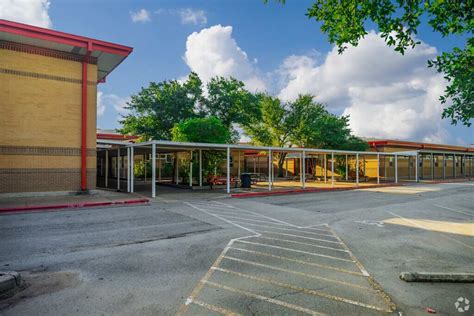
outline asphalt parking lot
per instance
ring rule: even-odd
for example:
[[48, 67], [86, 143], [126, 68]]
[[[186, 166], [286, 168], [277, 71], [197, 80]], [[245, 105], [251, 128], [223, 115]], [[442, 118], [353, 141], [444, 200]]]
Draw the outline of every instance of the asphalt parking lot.
[[474, 301], [474, 288], [473, 284], [407, 283], [398, 278], [401, 271], [474, 272], [474, 182], [444, 184], [416, 185], [338, 192], [313, 193], [246, 199], [230, 199], [218, 194], [162, 194], [155, 203], [145, 206], [89, 209], [0, 216], [0, 266], [2, 270], [20, 270], [30, 286], [13, 298], [0, 302], [0, 314], [11, 315], [105, 314], [186, 315], [232, 314], [253, 315], [397, 315], [426, 315], [428, 307], [443, 315], [471, 315], [473, 308], [460, 314], [453, 305], [460, 296]]

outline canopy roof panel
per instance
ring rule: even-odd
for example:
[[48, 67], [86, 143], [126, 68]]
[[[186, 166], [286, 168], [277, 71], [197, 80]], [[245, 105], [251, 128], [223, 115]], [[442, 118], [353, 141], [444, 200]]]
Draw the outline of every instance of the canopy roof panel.
[[102, 81], [114, 69], [133, 51], [133, 48], [126, 46], [90, 38], [66, 33], [34, 26], [0, 19], [0, 40], [49, 49], [77, 55], [84, 57], [89, 49], [91, 56], [97, 59], [98, 73], [98, 81]]

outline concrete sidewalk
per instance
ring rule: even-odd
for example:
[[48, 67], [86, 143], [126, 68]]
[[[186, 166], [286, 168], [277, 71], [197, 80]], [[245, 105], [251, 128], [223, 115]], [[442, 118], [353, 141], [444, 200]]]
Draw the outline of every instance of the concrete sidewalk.
[[101, 190], [94, 190], [92, 193], [75, 195], [74, 194], [56, 195], [32, 196], [31, 197], [21, 196], [0, 196], [0, 213], [6, 213], [24, 211], [35, 211], [53, 209], [75, 208], [104, 206], [130, 204], [137, 204], [148, 203], [148, 199], [142, 195]]

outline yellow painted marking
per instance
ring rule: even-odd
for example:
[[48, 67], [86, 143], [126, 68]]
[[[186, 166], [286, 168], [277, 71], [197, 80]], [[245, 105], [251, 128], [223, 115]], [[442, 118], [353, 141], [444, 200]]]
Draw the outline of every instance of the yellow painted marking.
[[368, 291], [373, 291], [373, 289], [363, 286], [348, 282], [331, 279], [301, 272], [286, 269], [273, 266], [246, 260], [240, 259], [226, 255], [224, 258], [225, 259], [231, 260], [251, 265], [253, 265], [265, 268], [283, 272], [311, 278], [323, 280], [325, 281], [353, 287], [361, 289]]
[[[337, 241], [332, 241], [324, 239], [309, 237], [297, 235], [284, 233], [269, 231], [262, 230], [261, 231], [262, 232], [267, 233], [280, 235], [293, 237], [305, 239], [319, 241], [331, 243], [336, 244], [341, 244], [341, 242]], [[259, 231], [260, 231], [260, 230], [258, 229], [255, 230]]]
[[284, 239], [270, 237], [262, 236], [264, 235], [255, 238], [269, 239], [267, 240], [274, 240], [291, 243], [299, 244], [303, 245], [307, 245], [319, 248], [325, 249], [342, 252], [346, 252], [347, 253], [348, 251], [344, 249], [328, 247], [315, 244], [311, 243], [302, 242]]
[[401, 225], [411, 227], [421, 228], [426, 230], [462, 235], [467, 236], [474, 237], [474, 223], [461, 223], [445, 221], [436, 221], [425, 219], [408, 219], [410, 220], [399, 218], [392, 218], [382, 221], [385, 223], [397, 225]]
[[205, 283], [211, 286], [229, 291], [235, 293], [241, 294], [250, 297], [258, 299], [272, 303], [286, 308], [305, 313], [311, 315], [319, 316], [323, 316], [327, 314], [317, 312], [306, 308], [275, 299], [250, 292], [246, 290], [244, 291], [240, 289], [234, 288], [216, 283], [209, 281], [205, 281]]
[[355, 275], [359, 276], [366, 277], [365, 275], [359, 272], [356, 272], [325, 265], [312, 262], [309, 262], [301, 260], [285, 257], [257, 251], [251, 250], [235, 247], [230, 247], [230, 249], [246, 252], [258, 255], [284, 260], [301, 264], [313, 266], [325, 269], [332, 270], [339, 272]]
[[225, 269], [217, 267], [214, 267], [213, 270], [238, 276], [250, 279], [256, 281], [270, 284], [281, 287], [286, 288], [304, 293], [310, 295], [321, 297], [331, 300], [337, 301], [370, 309], [376, 310], [389, 313], [393, 311], [392, 310], [368, 304], [342, 297], [329, 294], [321, 291], [303, 288], [301, 287], [265, 278], [257, 277], [246, 274]]
[[241, 314], [231, 311], [227, 309], [222, 308], [214, 305], [203, 302], [199, 300], [193, 300], [191, 303], [195, 304], [208, 309], [215, 312], [219, 313], [223, 315], [230, 316], [237, 316], [241, 315]]
[[243, 243], [272, 248], [285, 250], [288, 251], [301, 253], [315, 256], [322, 257], [330, 259], [348, 262], [354, 262], [351, 260], [332, 256], [309, 252], [306, 251], [289, 248], [278, 246], [268, 244], [252, 242], [240, 240], [237, 240], [238, 242]]

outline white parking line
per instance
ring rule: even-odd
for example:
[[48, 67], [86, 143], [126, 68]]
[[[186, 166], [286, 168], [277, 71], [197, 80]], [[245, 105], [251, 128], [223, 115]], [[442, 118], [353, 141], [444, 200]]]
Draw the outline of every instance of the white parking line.
[[245, 260], [233, 257], [226, 255], [224, 259], [232, 260], [238, 262], [256, 266], [265, 268], [278, 271], [297, 275], [321, 280], [325, 281], [353, 287], [369, 291], [373, 291], [373, 289], [363, 286], [351, 283], [327, 278], [315, 275], [286, 269], [277, 267], [256, 262], [252, 261]]
[[293, 243], [298, 244], [311, 246], [323, 249], [325, 249], [342, 252], [348, 253], [348, 251], [344, 249], [328, 247], [327, 246], [323, 246], [311, 243], [301, 242], [292, 240], [277, 238], [269, 237], [265, 236], [261, 235], [263, 236], [256, 237], [254, 238], [259, 238], [263, 239], [274, 240], [284, 242]]
[[[306, 239], [310, 240], [326, 242], [336, 244], [342, 244], [341, 242], [337, 241], [332, 241], [324, 239], [310, 237], [284, 233], [269, 231], [262, 230], [260, 232], [272, 234], [280, 235], [298, 238]], [[257, 231], [259, 231], [258, 228]]]
[[217, 267], [211, 268], [216, 271], [221, 271], [221, 272], [235, 275], [257, 281], [274, 285], [281, 287], [290, 289], [315, 296], [326, 298], [326, 299], [338, 301], [366, 308], [385, 312], [389, 313], [393, 311], [392, 310], [379, 307], [350, 299], [326, 293], [321, 291], [310, 289], [303, 288], [298, 286], [268, 279], [259, 277], [252, 276], [247, 274], [241, 273], [234, 271]]
[[[287, 226], [288, 225], [276, 222], [273, 222], [258, 220], [251, 218], [247, 218], [240, 216], [228, 215], [220, 214], [220, 216], [225, 217], [238, 218], [236, 219], [246, 220], [250, 221], [263, 223], [277, 225]], [[212, 212], [214, 212], [213, 210]]]
[[216, 312], [223, 315], [230, 316], [240, 316], [241, 314], [217, 306], [203, 302], [199, 300], [194, 300], [190, 303], [192, 303], [205, 308], [212, 311]]
[[235, 240], [238, 242], [242, 243], [249, 244], [266, 247], [284, 250], [292, 252], [294, 252], [306, 254], [314, 256], [322, 257], [334, 260], [349, 262], [355, 262], [352, 260], [346, 259], [338, 257], [331, 256], [318, 253], [316, 253], [300, 250], [289, 248], [273, 245], [261, 243], [245, 241], [243, 240]]
[[[259, 227], [268, 228], [274, 229], [301, 233], [313, 235], [322, 236], [328, 237], [335, 238], [333, 235], [323, 234], [311, 232], [304, 231], [296, 229], [293, 229], [278, 227], [271, 226], [258, 224], [248, 224], [250, 225]], [[247, 223], [240, 221], [233, 221], [239, 223], [247, 224]]]
[[474, 215], [474, 213], [471, 213], [466, 211], [462, 211], [451, 208], [444, 206], [436, 204], [434, 204], [434, 206], [448, 210], [459, 213], [467, 215], [473, 217]]
[[321, 313], [305, 308], [292, 304], [285, 302], [272, 298], [249, 292], [249, 291], [245, 290], [245, 291], [209, 281], [203, 281], [207, 284], [214, 287], [226, 290], [232, 292], [244, 295], [250, 297], [255, 298], [275, 304], [286, 308], [305, 313], [311, 315], [320, 316], [324, 316], [328, 314]]
[[235, 247], [230, 247], [229, 249], [237, 250], [239, 251], [251, 253], [257, 255], [284, 260], [288, 261], [305, 265], [314, 266], [316, 267], [335, 271], [354, 275], [359, 276], [366, 277], [365, 275], [359, 272], [352, 271], [339, 268], [335, 267], [312, 262], [286, 257], [263, 252], [246, 249]]

